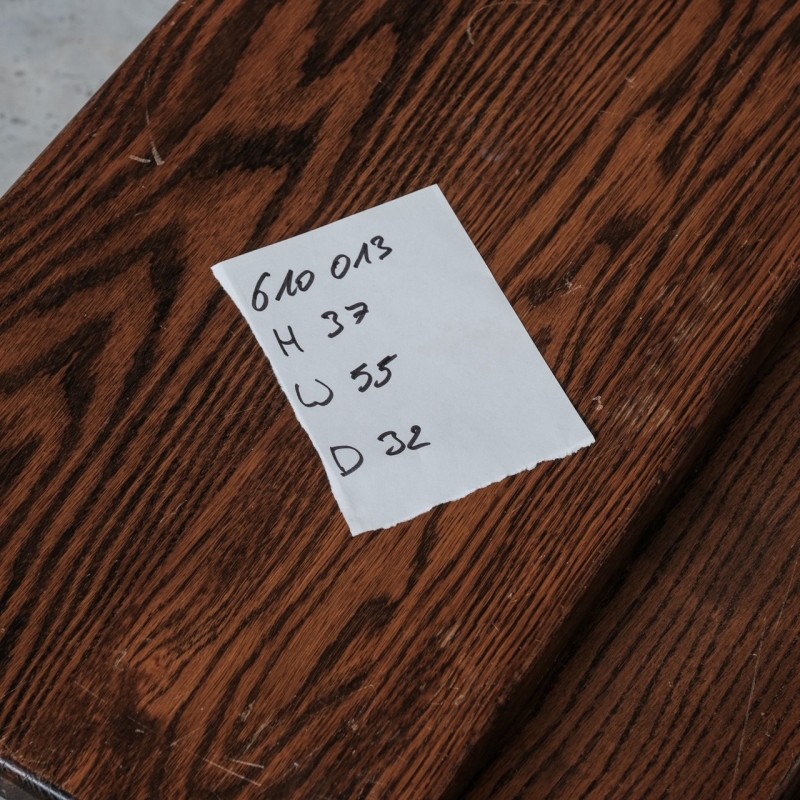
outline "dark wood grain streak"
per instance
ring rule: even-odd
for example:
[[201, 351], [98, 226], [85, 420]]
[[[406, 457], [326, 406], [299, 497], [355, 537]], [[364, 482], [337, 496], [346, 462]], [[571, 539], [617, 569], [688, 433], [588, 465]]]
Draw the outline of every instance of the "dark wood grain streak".
[[[794, 4], [711, 1], [531, 4], [202, 0], [176, 7], [1, 202], [0, 246], [0, 749], [80, 797], [435, 797], [458, 792], [516, 703], [535, 687], [585, 609], [710, 436], [798, 301], [797, 229], [800, 13]], [[432, 183], [439, 183], [530, 332], [599, 441], [587, 452], [506, 480], [385, 533], [350, 540], [315, 455], [245, 324], [210, 275], [210, 264]], [[156, 149], [164, 164], [133, 162]]]
[[530, 708], [524, 727], [469, 793], [469, 799], [591, 797], [796, 798], [800, 724], [800, 673], [795, 656], [800, 642], [800, 495], [797, 491], [800, 454], [800, 323], [789, 335], [759, 385], [706, 465], [650, 543], [639, 553], [619, 591], [587, 621], [583, 640], [543, 695], [538, 708]]

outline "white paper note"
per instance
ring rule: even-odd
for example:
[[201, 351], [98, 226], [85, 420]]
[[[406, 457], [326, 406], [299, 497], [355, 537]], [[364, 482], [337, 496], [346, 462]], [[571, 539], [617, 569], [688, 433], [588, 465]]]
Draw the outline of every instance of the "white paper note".
[[220, 263], [212, 269], [253, 330], [295, 412], [320, 455], [335, 496], [353, 534], [388, 527], [544, 461], [561, 458], [595, 441], [554, 377], [438, 187], [432, 186], [318, 229]]

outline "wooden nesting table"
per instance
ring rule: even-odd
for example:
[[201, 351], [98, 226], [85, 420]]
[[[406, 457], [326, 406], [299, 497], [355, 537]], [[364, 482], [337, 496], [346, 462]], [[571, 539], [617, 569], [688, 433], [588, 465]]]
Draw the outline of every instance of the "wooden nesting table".
[[[798, 754], [797, 589], [797, 335], [800, 172], [800, 7], [795, 3], [633, 2], [530, 3], [200, 0], [176, 6], [5, 197], [0, 209], [0, 754], [79, 798], [370, 798], [646, 796], [763, 796], [792, 790]], [[505, 480], [387, 531], [351, 539], [313, 451], [252, 335], [209, 271], [219, 260], [299, 233], [432, 183], [438, 182], [534, 340], [598, 441], [588, 451]], [[748, 750], [748, 730], [770, 738]]]

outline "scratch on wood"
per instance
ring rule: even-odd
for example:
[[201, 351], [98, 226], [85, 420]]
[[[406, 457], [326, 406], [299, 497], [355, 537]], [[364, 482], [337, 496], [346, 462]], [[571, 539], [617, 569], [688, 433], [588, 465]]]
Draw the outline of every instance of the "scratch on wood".
[[755, 688], [761, 651], [766, 631], [766, 622], [765, 620], [757, 650], [755, 654], [755, 660], [753, 673], [744, 722], [740, 739], [737, 757], [733, 772], [729, 796], [729, 800], [733, 798], [739, 769], [743, 751], [747, 727], [752, 706]]
[[460, 626], [460, 623], [456, 623], [445, 633], [440, 642], [440, 648], [444, 648], [448, 646], [453, 640]]
[[151, 733], [155, 733], [153, 729], [134, 717], [127, 714], [124, 716], [138, 728], [140, 727], [145, 730]]
[[203, 730], [205, 726], [200, 726], [190, 730], [185, 734], [173, 740], [169, 745], [170, 748], [174, 747], [178, 743], [184, 740], [199, 730]]
[[248, 742], [245, 747], [245, 752], [249, 751], [258, 738], [262, 732], [269, 724], [265, 722], [260, 725]]
[[149, 111], [146, 107], [145, 111], [147, 127], [151, 146], [151, 152], [156, 165], [160, 166], [165, 163], [158, 151], [154, 140], [149, 112]]
[[156, 165], [156, 166], [160, 166], [165, 163], [157, 149], [154, 139], [149, 111], [149, 84], [150, 72], [148, 71], [145, 81], [145, 114], [146, 124], [151, 146], [151, 152]]
[[237, 764], [254, 768], [261, 769], [265, 769], [265, 765], [255, 763], [247, 761], [230, 758], [231, 762]]
[[102, 698], [94, 692], [89, 689], [73, 679], [73, 684], [86, 693], [90, 695], [102, 703]]
[[228, 774], [258, 787], [261, 787], [261, 784], [245, 776], [240, 774], [206, 758], [203, 758], [203, 761], [216, 768]]

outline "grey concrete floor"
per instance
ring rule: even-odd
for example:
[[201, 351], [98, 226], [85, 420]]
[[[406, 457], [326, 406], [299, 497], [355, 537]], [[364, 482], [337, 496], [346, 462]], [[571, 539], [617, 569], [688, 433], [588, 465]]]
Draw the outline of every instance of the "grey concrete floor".
[[0, 0], [0, 196], [5, 192], [152, 28], [173, 4], [172, 0]]

